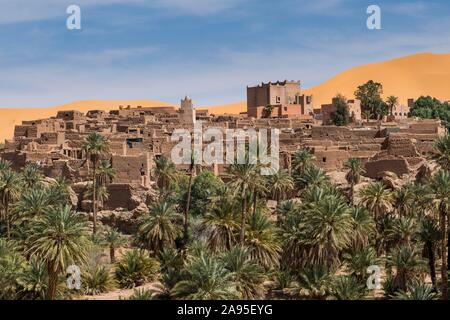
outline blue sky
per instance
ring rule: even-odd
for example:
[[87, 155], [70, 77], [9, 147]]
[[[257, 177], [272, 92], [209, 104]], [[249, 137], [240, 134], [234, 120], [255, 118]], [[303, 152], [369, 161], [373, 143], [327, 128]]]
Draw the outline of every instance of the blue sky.
[[[450, 53], [450, 3], [446, 0], [414, 1], [312, 0], [72, 0], [0, 0], [0, 107], [42, 107], [56, 105], [78, 100], [105, 99], [156, 99], [177, 104], [180, 97], [189, 94], [199, 106], [237, 102], [245, 99], [245, 87], [263, 81], [289, 79], [301, 80], [305, 87], [313, 86], [351, 67], [420, 52]], [[71, 4], [80, 5], [82, 13], [82, 30], [69, 31], [66, 27], [66, 8]], [[382, 12], [382, 30], [369, 31], [366, 27], [366, 8], [372, 4], [380, 5]]]

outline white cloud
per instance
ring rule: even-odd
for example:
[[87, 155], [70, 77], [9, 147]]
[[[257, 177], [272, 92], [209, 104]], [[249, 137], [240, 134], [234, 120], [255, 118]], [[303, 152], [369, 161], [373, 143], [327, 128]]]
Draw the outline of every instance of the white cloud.
[[100, 51], [92, 51], [66, 55], [66, 59], [70, 60], [76, 63], [81, 63], [93, 65], [97, 65], [101, 64], [105, 65], [119, 61], [125, 61], [129, 59], [138, 57], [147, 56], [153, 54], [160, 49], [156, 46], [145, 46], [147, 47], [129, 48], [113, 48]]
[[201, 15], [214, 14], [232, 8], [239, 4], [239, 3], [243, 1], [236, 0], [154, 0], [150, 5], [154, 7], [164, 8], [169, 10], [173, 10], [173, 13], [180, 14], [178, 13], [187, 14]]

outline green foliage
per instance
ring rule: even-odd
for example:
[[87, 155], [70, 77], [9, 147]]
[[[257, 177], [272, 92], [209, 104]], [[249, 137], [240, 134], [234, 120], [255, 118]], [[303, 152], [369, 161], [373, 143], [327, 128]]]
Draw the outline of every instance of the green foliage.
[[26, 260], [21, 254], [17, 246], [11, 241], [1, 238], [0, 239], [0, 300], [11, 300], [18, 299], [21, 286], [18, 280], [26, 268]]
[[331, 293], [334, 298], [338, 300], [362, 300], [366, 294], [366, 290], [365, 286], [354, 277], [350, 276], [339, 276], [334, 280], [332, 284]]
[[238, 298], [239, 294], [233, 281], [233, 275], [225, 266], [220, 259], [202, 251], [198, 256], [192, 257], [183, 271], [182, 280], [175, 285], [171, 292], [172, 296], [179, 299], [194, 300], [225, 300]]
[[82, 273], [83, 292], [88, 295], [96, 295], [114, 290], [116, 286], [116, 282], [108, 269], [104, 266], [97, 266]]
[[39, 300], [45, 299], [45, 295], [47, 291], [48, 287], [48, 277], [45, 265], [36, 259], [31, 259], [31, 260], [20, 276], [19, 275], [18, 281], [22, 288], [20, 292], [22, 296], [22, 299]]
[[218, 196], [220, 191], [223, 186], [222, 180], [209, 171], [205, 171], [196, 176], [192, 185], [192, 189], [191, 196], [192, 196], [190, 213], [195, 216], [202, 216], [206, 214], [207, 210], [211, 203], [211, 199]]
[[416, 301], [425, 300], [437, 300], [437, 295], [434, 291], [434, 289], [432, 285], [424, 283], [420, 281], [413, 281], [407, 285], [407, 291], [401, 291], [395, 294], [394, 299], [397, 300], [412, 300]]
[[293, 294], [298, 296], [303, 299], [320, 300], [325, 300], [329, 296], [331, 292], [331, 288], [333, 281], [333, 275], [327, 271], [325, 266], [321, 265], [312, 265], [305, 268], [298, 274], [298, 278], [296, 284], [292, 290]]
[[373, 82], [375, 81], [371, 80], [366, 83], [358, 87], [354, 94], [356, 98], [360, 100], [363, 110], [369, 112], [378, 119], [388, 114], [388, 108], [387, 104], [383, 101], [382, 97], [383, 91], [383, 87], [381, 83]]
[[420, 96], [415, 102], [411, 108], [410, 111], [411, 116], [426, 119], [440, 119], [445, 127], [449, 128], [450, 124], [450, 104], [447, 102], [442, 103], [436, 98], [429, 96]]
[[153, 296], [153, 292], [151, 290], [139, 289], [134, 289], [133, 291], [133, 295], [130, 296], [128, 300], [152, 300]]
[[272, 115], [274, 108], [272, 105], [267, 105], [266, 107], [265, 105], [263, 112], [265, 113], [263, 113], [265, 118], [270, 118]]
[[333, 100], [336, 107], [336, 111], [331, 114], [331, 121], [333, 125], [340, 126], [344, 126], [348, 125], [350, 121], [350, 117], [349, 108], [347, 103], [347, 99], [343, 96], [341, 95], [337, 95]]
[[155, 157], [155, 161], [154, 174], [156, 176], [158, 187], [164, 192], [168, 191], [171, 187], [173, 183], [177, 181], [178, 176], [175, 165], [173, 163], [170, 159], [162, 155], [163, 156]]
[[266, 278], [263, 268], [251, 258], [248, 249], [237, 246], [223, 255], [223, 259], [226, 269], [232, 273], [232, 281], [236, 284], [236, 289], [239, 293], [241, 299], [262, 299], [264, 296], [264, 289], [263, 284]]
[[151, 205], [149, 209], [150, 212], [141, 218], [139, 224], [139, 228], [137, 236], [137, 241], [141, 246], [158, 254], [163, 248], [175, 246], [175, 241], [181, 234], [181, 228], [179, 224], [181, 220], [181, 215], [177, 213], [173, 204], [167, 202], [163, 199], [161, 199]]
[[146, 251], [134, 249], [125, 253], [121, 259], [116, 264], [115, 276], [121, 287], [126, 288], [131, 288], [142, 285], [147, 282], [155, 279], [159, 268], [159, 263], [154, 259], [149, 257], [148, 253]]

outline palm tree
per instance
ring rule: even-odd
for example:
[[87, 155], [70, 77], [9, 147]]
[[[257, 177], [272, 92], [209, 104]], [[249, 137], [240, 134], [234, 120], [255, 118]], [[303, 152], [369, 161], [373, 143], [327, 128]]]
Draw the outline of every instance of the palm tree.
[[33, 300], [40, 300], [45, 299], [48, 283], [48, 278], [47, 274], [46, 267], [42, 262], [35, 258], [33, 258], [29, 261], [29, 265], [19, 277], [19, 282], [21, 285], [22, 289], [20, 293], [23, 298]]
[[7, 231], [7, 236], [10, 240], [11, 233], [10, 226], [11, 222], [10, 217], [10, 207], [15, 200], [19, 197], [22, 187], [22, 181], [19, 175], [15, 173], [12, 170], [8, 169], [0, 172], [0, 205], [2, 209], [3, 214], [3, 218], [6, 223]]
[[312, 165], [315, 158], [308, 149], [302, 149], [297, 151], [296, 151], [293, 157], [293, 166], [294, 172], [300, 176], [304, 173], [306, 169]]
[[297, 186], [300, 190], [303, 190], [309, 188], [318, 187], [322, 187], [327, 181], [328, 183], [328, 178], [323, 170], [315, 166], [310, 166], [305, 169], [305, 170], [302, 175], [296, 176], [295, 177], [295, 182]]
[[418, 229], [416, 220], [410, 217], [402, 217], [398, 218], [393, 218], [392, 223], [387, 231], [387, 236], [389, 240], [396, 244], [401, 245], [407, 245], [411, 244], [413, 238], [417, 233]]
[[321, 265], [312, 265], [302, 270], [298, 276], [298, 280], [293, 290], [292, 289], [293, 293], [303, 298], [315, 300], [325, 300], [329, 296], [333, 279], [333, 275], [328, 272], [325, 266]]
[[391, 209], [393, 200], [392, 194], [388, 188], [381, 182], [376, 182], [370, 184], [366, 187], [360, 191], [361, 204], [366, 207], [369, 211], [373, 212], [375, 221], [379, 221], [383, 214], [387, 212]]
[[418, 234], [419, 238], [424, 245], [423, 252], [428, 258], [428, 263], [429, 267], [430, 275], [434, 288], [437, 288], [436, 276], [435, 257], [436, 243], [441, 239], [441, 235], [438, 224], [434, 220], [429, 217], [423, 218], [420, 223], [420, 228]]
[[410, 215], [413, 207], [415, 207], [415, 203], [414, 203], [416, 196], [414, 192], [415, 186], [411, 185], [412, 184], [408, 184], [403, 186], [399, 189], [394, 192], [394, 207], [400, 216], [405, 216]]
[[412, 280], [419, 279], [419, 277], [423, 272], [426, 265], [426, 261], [422, 259], [418, 251], [413, 246], [409, 245], [403, 245], [393, 249], [390, 253], [387, 259], [389, 267], [395, 267], [396, 273], [394, 280], [395, 286], [401, 290], [406, 290], [407, 286], [408, 280]]
[[232, 280], [236, 285], [236, 289], [240, 294], [240, 298], [245, 300], [260, 299], [264, 297], [264, 288], [263, 284], [265, 280], [264, 269], [258, 264], [251, 259], [248, 249], [239, 246], [235, 246], [222, 257], [226, 269], [232, 273]]
[[112, 166], [110, 161], [108, 160], [100, 160], [98, 165], [97, 172], [97, 179], [99, 186], [105, 186], [109, 184], [109, 183], [113, 181], [116, 175], [116, 171]]
[[346, 179], [349, 184], [351, 185], [350, 192], [350, 202], [353, 206], [354, 202], [354, 189], [355, 185], [359, 183], [361, 179], [361, 176], [365, 171], [362, 164], [361, 159], [357, 158], [350, 158], [344, 165], [345, 169], [349, 170], [346, 175]]
[[227, 167], [227, 173], [230, 177], [232, 182], [232, 186], [238, 191], [241, 197], [242, 201], [241, 220], [240, 243], [244, 245], [245, 237], [245, 233], [247, 210], [247, 200], [248, 194], [252, 191], [253, 181], [257, 173], [258, 167], [256, 164], [253, 164], [247, 152], [245, 162], [244, 164], [239, 164], [236, 159], [235, 163]]
[[222, 197], [213, 203], [210, 210], [208, 211], [203, 219], [203, 223], [206, 227], [208, 238], [208, 245], [212, 252], [220, 252], [226, 250], [230, 250], [237, 242], [237, 235], [239, 231], [238, 209], [233, 200], [229, 195], [228, 191], [225, 190]]
[[117, 229], [112, 229], [114, 228], [107, 227], [104, 232], [103, 236], [103, 240], [106, 245], [108, 246], [110, 253], [110, 260], [111, 264], [116, 262], [115, 255], [115, 250], [122, 245], [126, 244], [126, 240]]
[[58, 177], [54, 180], [56, 181], [50, 185], [50, 192], [52, 196], [51, 197], [55, 203], [63, 202], [67, 202], [70, 200], [71, 192], [71, 188], [70, 183], [66, 178], [62, 177]]
[[96, 189], [98, 185], [97, 178], [97, 170], [98, 162], [105, 156], [110, 153], [110, 144], [108, 140], [100, 134], [94, 132], [90, 134], [86, 137], [81, 149], [85, 152], [87, 159], [91, 160], [92, 166], [92, 176], [93, 190], [92, 194], [93, 200], [93, 233], [95, 234], [97, 230], [97, 199], [96, 201], [97, 194]]
[[13, 210], [19, 213], [23, 216], [28, 216], [26, 217], [32, 218], [39, 215], [45, 214], [53, 204], [50, 195], [48, 188], [41, 187], [31, 189], [26, 192], [22, 193], [14, 205]]
[[279, 262], [279, 255], [281, 251], [281, 248], [276, 237], [276, 231], [271, 221], [264, 214], [259, 211], [251, 215], [249, 218], [247, 229], [247, 236], [245, 242], [245, 246], [248, 248], [251, 258], [267, 269], [278, 266]]
[[0, 171], [4, 171], [10, 169], [11, 169], [11, 162], [7, 160], [5, 160], [1, 158], [0, 159]]
[[115, 272], [115, 276], [122, 288], [133, 288], [137, 286], [140, 286], [147, 282], [155, 279], [158, 271], [159, 271], [159, 264], [157, 260], [150, 257], [147, 251], [143, 250], [133, 249], [134, 250], [127, 251], [116, 264]]
[[450, 134], [446, 134], [435, 141], [433, 145], [433, 152], [431, 155], [431, 159], [436, 161], [442, 168], [446, 170], [450, 170]]
[[187, 199], [186, 204], [184, 210], [184, 220], [183, 224], [184, 228], [183, 233], [184, 233], [183, 238], [183, 242], [186, 246], [189, 240], [189, 231], [188, 233], [189, 225], [188, 221], [189, 215], [189, 211], [191, 203], [192, 186], [194, 174], [195, 174], [195, 160], [196, 156], [195, 156], [194, 152], [191, 152], [191, 159], [189, 169], [189, 177], [188, 188]]
[[33, 162], [29, 162], [24, 168], [21, 174], [23, 183], [25, 188], [29, 189], [34, 187], [43, 181], [44, 176], [43, 175], [40, 167], [37, 163]]
[[94, 192], [96, 193], [95, 197], [96, 201], [100, 203], [100, 208], [103, 209], [104, 207], [104, 203], [109, 199], [109, 195], [107, 187], [104, 185], [100, 185], [94, 186], [99, 183], [97, 181], [95, 182], [89, 183], [85, 192], [84, 196], [88, 198], [93, 198]]
[[148, 249], [153, 251], [155, 254], [159, 254], [162, 249], [175, 246], [175, 240], [181, 235], [181, 229], [178, 223], [181, 221], [181, 215], [176, 212], [174, 205], [167, 202], [163, 199], [161, 199], [150, 206], [149, 213], [142, 217], [139, 226], [138, 234], [139, 242]]
[[365, 118], [367, 123], [369, 123], [371, 118], [373, 115], [371, 111], [369, 110], [365, 110], [362, 112], [363, 118]]
[[432, 177], [429, 183], [429, 187], [434, 195], [435, 202], [439, 213], [440, 221], [440, 229], [442, 237], [441, 242], [441, 250], [442, 258], [441, 267], [442, 299], [447, 301], [448, 297], [448, 260], [447, 262], [448, 254], [447, 249], [448, 241], [448, 230], [447, 221], [450, 202], [450, 175], [448, 171], [444, 169], [441, 169]]
[[89, 245], [86, 222], [82, 220], [80, 216], [72, 212], [70, 206], [53, 208], [47, 212], [47, 214], [39, 217], [33, 222], [31, 235], [29, 240], [30, 244], [27, 252], [31, 257], [35, 257], [40, 261], [46, 265], [48, 277], [48, 288], [46, 298], [50, 300], [54, 300], [59, 275], [64, 272], [70, 263], [77, 264], [81, 264], [85, 262], [87, 258], [87, 249]]
[[168, 191], [169, 187], [170, 187], [171, 183], [177, 180], [177, 173], [176, 168], [173, 162], [163, 155], [155, 158], [155, 162], [154, 175], [155, 175], [158, 187], [163, 191]]
[[306, 213], [305, 219], [301, 227], [305, 235], [305, 259], [307, 256], [312, 264], [321, 264], [326, 266], [327, 270], [331, 270], [339, 264], [340, 252], [351, 244], [353, 229], [353, 220], [348, 207], [342, 200], [334, 196], [326, 196], [320, 201], [312, 206]]
[[407, 291], [401, 291], [397, 293], [394, 297], [395, 300], [412, 300], [416, 301], [425, 300], [436, 300], [436, 293], [433, 292], [434, 290], [433, 286], [424, 283], [419, 281], [413, 281], [407, 285]]
[[268, 181], [268, 186], [272, 197], [278, 202], [286, 197], [294, 188], [294, 183], [292, 178], [287, 170], [281, 169], [273, 175], [269, 176]]
[[353, 227], [352, 248], [357, 249], [363, 248], [368, 246], [370, 240], [376, 233], [376, 225], [371, 215], [366, 209], [358, 207], [350, 207], [350, 214], [353, 219]]
[[183, 279], [176, 284], [171, 291], [172, 296], [179, 299], [196, 300], [227, 300], [239, 297], [233, 280], [233, 275], [220, 260], [207, 254], [202, 252], [198, 257], [193, 257], [186, 266], [183, 272]]
[[343, 255], [345, 262], [346, 267], [350, 274], [356, 278], [360, 283], [364, 283], [364, 281], [367, 277], [367, 267], [374, 265], [378, 265], [381, 261], [377, 256], [376, 252], [374, 248], [369, 246], [367, 246], [359, 249], [355, 249], [350, 252]]
[[334, 298], [338, 300], [362, 300], [366, 293], [365, 286], [358, 281], [355, 277], [349, 276], [339, 276], [333, 281], [331, 291]]
[[387, 97], [386, 102], [386, 103], [388, 107], [389, 113], [392, 117], [393, 114], [393, 109], [397, 106], [399, 102], [398, 97], [394, 96], [390, 95], [392, 96]]

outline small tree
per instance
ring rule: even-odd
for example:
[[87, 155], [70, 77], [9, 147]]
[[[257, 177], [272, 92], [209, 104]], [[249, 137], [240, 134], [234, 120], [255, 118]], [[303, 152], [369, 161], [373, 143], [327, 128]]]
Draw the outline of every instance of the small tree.
[[331, 120], [334, 125], [339, 126], [343, 126], [347, 125], [350, 121], [350, 116], [349, 109], [346, 98], [343, 96], [339, 94], [333, 99], [336, 107], [336, 111], [331, 114]]
[[398, 105], [398, 97], [391, 95], [386, 99], [386, 103], [389, 111], [389, 113], [392, 117], [393, 113], [393, 109]]
[[271, 105], [267, 105], [264, 109], [264, 117], [266, 118], [270, 118], [272, 115], [274, 107]]
[[388, 109], [387, 104], [383, 101], [382, 97], [383, 91], [383, 87], [381, 83], [373, 82], [375, 81], [371, 80], [366, 83], [358, 87], [354, 94], [356, 98], [360, 100], [362, 107], [364, 111], [369, 110], [373, 116], [374, 116], [378, 119], [387, 114]]

